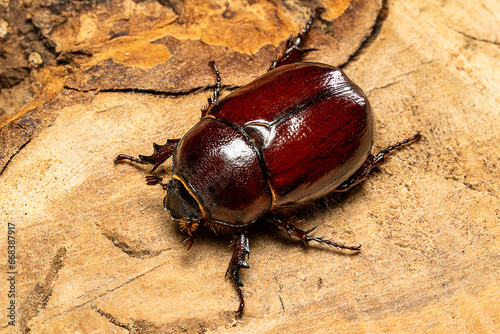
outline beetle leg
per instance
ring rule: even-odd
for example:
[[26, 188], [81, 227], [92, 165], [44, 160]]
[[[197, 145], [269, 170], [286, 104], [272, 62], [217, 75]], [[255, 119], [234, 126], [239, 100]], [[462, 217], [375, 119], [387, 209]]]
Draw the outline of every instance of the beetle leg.
[[188, 236], [187, 237], [183, 239], [181, 243], [186, 247], [186, 250], [190, 250], [194, 242], [194, 238], [190, 232], [187, 232]]
[[311, 27], [313, 21], [316, 15], [324, 10], [323, 8], [316, 8], [312, 13], [308, 22], [295, 39], [293, 35], [288, 38], [285, 51], [279, 58], [272, 63], [269, 70], [288, 64], [298, 61], [304, 53], [315, 50], [316, 49], [299, 49], [302, 44]]
[[400, 142], [398, 142], [388, 147], [380, 152], [375, 156], [370, 154], [367, 158], [363, 165], [352, 175], [341, 184], [333, 191], [338, 192], [344, 192], [348, 190], [354, 186], [358, 184], [369, 177], [373, 169], [379, 166], [384, 163], [385, 157], [393, 150], [404, 145], [417, 140], [421, 137], [420, 133], [415, 134], [415, 135]]
[[176, 139], [172, 140], [169, 139], [165, 145], [153, 144], [154, 149], [154, 153], [149, 156], [139, 155], [138, 158], [123, 154], [119, 154], [114, 161], [116, 163], [124, 160], [128, 160], [136, 163], [143, 164], [151, 164], [155, 166], [151, 169], [151, 173], [156, 170], [158, 166], [164, 162], [170, 157], [171, 157], [180, 139]]
[[199, 221], [193, 221], [185, 219], [183, 219], [179, 221], [179, 227], [181, 231], [185, 232], [187, 236], [182, 240], [182, 244], [186, 247], [187, 250], [190, 250], [194, 242], [194, 237], [192, 233], [197, 229], [199, 225]]
[[209, 109], [215, 104], [216, 104], [218, 98], [220, 94], [221, 86], [221, 79], [220, 74], [216, 65], [214, 61], [210, 61], [209, 64], [213, 69], [216, 76], [216, 80], [217, 80], [215, 89], [214, 90], [213, 97], [208, 98], [208, 105], [203, 109], [202, 110], [202, 118], [206, 115]]
[[242, 313], [244, 306], [244, 301], [243, 294], [240, 288], [243, 284], [239, 276], [239, 269], [244, 268], [250, 268], [244, 257], [249, 253], [249, 242], [248, 237], [246, 232], [242, 232], [241, 234], [237, 235], [234, 241], [234, 251], [227, 270], [226, 273], [226, 278], [229, 273], [233, 279], [237, 291], [240, 299], [240, 304], [238, 309], [235, 313]]
[[164, 189], [162, 190], [167, 190], [168, 186], [162, 182], [163, 180], [163, 178], [157, 176], [153, 176], [149, 175], [147, 176], [146, 177], [146, 181], [147, 185], [154, 185], [158, 184]]
[[340, 243], [334, 242], [326, 239], [315, 237], [310, 236], [307, 234], [311, 232], [315, 229], [312, 229], [308, 231], [304, 231], [300, 229], [289, 223], [283, 221], [273, 216], [270, 216], [270, 220], [280, 229], [288, 234], [290, 237], [294, 236], [301, 240], [306, 246], [310, 241], [314, 241], [320, 243], [326, 244], [332, 246], [342, 249], [346, 249], [356, 251], [360, 249], [362, 245], [354, 246], [346, 246]]

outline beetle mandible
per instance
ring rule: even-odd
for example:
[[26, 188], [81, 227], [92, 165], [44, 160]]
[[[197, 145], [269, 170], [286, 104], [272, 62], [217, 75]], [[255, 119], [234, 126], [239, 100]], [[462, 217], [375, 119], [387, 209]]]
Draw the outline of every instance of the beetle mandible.
[[371, 107], [365, 94], [338, 68], [322, 63], [299, 62], [303, 54], [314, 49], [301, 49], [302, 45], [315, 17], [323, 9], [319, 8], [312, 12], [310, 19], [297, 37], [290, 36], [283, 54], [272, 63], [268, 72], [220, 100], [221, 80], [218, 69], [214, 62], [210, 62], [217, 79], [213, 95], [208, 101], [208, 106], [202, 110], [201, 120], [180, 139], [168, 140], [165, 145], [154, 144], [154, 153], [148, 157], [139, 154], [138, 158], [123, 154], [116, 156], [115, 162], [127, 160], [137, 163], [154, 165], [151, 172], [172, 156], [173, 160], [173, 175], [167, 185], [158, 176], [146, 176], [147, 184], [159, 184], [168, 192], [163, 203], [172, 219], [187, 236], [182, 242], [190, 249], [194, 240], [194, 233], [201, 223], [215, 231], [234, 234], [234, 251], [227, 270], [234, 281], [240, 302], [237, 312], [241, 313], [245, 306], [238, 269], [249, 268], [246, 257], [249, 253], [248, 230], [258, 221], [270, 222], [291, 236], [297, 237], [306, 244], [312, 241], [354, 251], [360, 250], [360, 246], [349, 246], [313, 236], [297, 227], [297, 219], [286, 214], [288, 208], [299, 206], [332, 192], [344, 192], [369, 177], [372, 170], [383, 163], [385, 157], [394, 149], [420, 138], [420, 133], [386, 148], [375, 156], [370, 154], [374, 129]]

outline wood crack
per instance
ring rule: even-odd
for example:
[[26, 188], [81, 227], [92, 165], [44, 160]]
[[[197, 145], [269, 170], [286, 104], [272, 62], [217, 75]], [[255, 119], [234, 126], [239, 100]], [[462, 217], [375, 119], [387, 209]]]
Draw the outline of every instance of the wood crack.
[[[367, 95], [372, 92], [378, 90], [384, 89], [399, 83], [403, 81], [407, 76], [416, 72], [418, 71], [415, 69], [401, 74], [393, 78], [393, 80], [381, 86], [373, 87], [375, 88], [367, 89], [365, 92]], [[431, 61], [425, 61], [427, 62], [422, 62], [422, 64], [426, 64]]]
[[24, 143], [12, 154], [11, 155], [4, 165], [3, 168], [0, 169], [0, 175], [2, 174], [7, 167], [11, 161], [31, 140], [31, 137], [27, 139], [25, 143]]
[[60, 247], [57, 251], [54, 257], [50, 268], [45, 278], [44, 283], [37, 283], [27, 299], [21, 307], [20, 312], [23, 316], [20, 320], [20, 326], [23, 333], [31, 331], [29, 330], [28, 323], [31, 319], [39, 314], [41, 310], [44, 310], [49, 301], [59, 272], [63, 266], [63, 262], [66, 251], [66, 247]]
[[106, 319], [112, 324], [118, 327], [125, 329], [130, 332], [133, 332], [133, 330], [127, 325], [120, 322], [113, 317], [113, 315], [102, 310], [96, 306], [92, 303], [89, 304], [91, 304], [91, 308], [95, 310], [98, 314], [102, 316]]
[[281, 297], [282, 287], [282, 286], [278, 280], [276, 274], [274, 274], [274, 277], [278, 285], [278, 295], [281, 305], [283, 312], [285, 312], [285, 308], [284, 303]]
[[[172, 92], [160, 91], [151, 89], [131, 88], [102, 89], [83, 89], [65, 85], [63, 88], [73, 91], [84, 93], [105, 93], [109, 92], [120, 93], [132, 93], [158, 96], [166, 98], [171, 98], [175, 99], [191, 95], [191, 94], [208, 93], [212, 93], [215, 86], [216, 85], [212, 85], [203, 87], [196, 87], [185, 91], [179, 92]], [[225, 90], [232, 91], [239, 88], [241, 86], [227, 85], [228, 86], [222, 85], [220, 90]]]
[[100, 294], [80, 304], [63, 311], [52, 316], [46, 319], [44, 319], [44, 323], [56, 317], [69, 313], [82, 307], [90, 303], [91, 305], [93, 301], [94, 301], [108, 294], [109, 293], [113, 292], [130, 283], [146, 275], [160, 267], [164, 265], [164, 263], [162, 263], [132, 278], [115, 287]]
[[480, 38], [473, 36], [461, 31], [456, 29], [452, 27], [449, 27], [449, 28], [458, 33], [470, 39], [480, 42], [482, 42], [495, 45], [500, 45], [500, 42], [497, 42], [485, 39]]

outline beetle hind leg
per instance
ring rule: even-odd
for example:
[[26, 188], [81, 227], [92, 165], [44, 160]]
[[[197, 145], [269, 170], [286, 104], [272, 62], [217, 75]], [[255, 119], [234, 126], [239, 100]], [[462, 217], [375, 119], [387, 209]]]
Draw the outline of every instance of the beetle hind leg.
[[202, 118], [205, 117], [208, 111], [213, 105], [217, 103], [218, 98], [220, 94], [221, 86], [221, 79], [219, 71], [214, 61], [210, 61], [208, 66], [212, 67], [216, 76], [216, 85], [214, 89], [213, 96], [213, 97], [208, 98], [208, 105], [204, 108], [202, 110]]
[[298, 37], [290, 36], [287, 41], [285, 50], [281, 57], [274, 61], [271, 65], [269, 70], [288, 64], [298, 61], [304, 53], [309, 52], [316, 49], [300, 49], [306, 36], [310, 30], [311, 26], [316, 15], [320, 13], [325, 10], [322, 8], [316, 8], [312, 13], [308, 22], [298, 35]]
[[139, 155], [138, 158], [123, 154], [119, 154], [114, 160], [115, 163], [126, 160], [141, 164], [151, 164], [155, 166], [151, 169], [151, 173], [155, 170], [164, 162], [171, 157], [180, 139], [176, 139], [172, 140], [169, 139], [165, 145], [153, 144], [154, 149], [154, 153], [149, 156]]
[[243, 284], [239, 276], [239, 270], [242, 268], [250, 268], [245, 258], [248, 253], [249, 255], [249, 246], [248, 237], [246, 232], [242, 232], [241, 234], [237, 235], [233, 243], [234, 247], [234, 251], [227, 270], [226, 275], [230, 274], [235, 284], [236, 289], [240, 300], [240, 304], [238, 309], [235, 313], [241, 313], [244, 308], [244, 299], [243, 294], [240, 287], [244, 285]]
[[304, 231], [300, 229], [293, 225], [293, 221], [288, 223], [278, 218], [271, 216], [270, 218], [271, 222], [275, 224], [278, 228], [286, 233], [291, 237], [296, 237], [301, 240], [304, 244], [308, 245], [310, 241], [313, 241], [324, 244], [342, 249], [344, 249], [356, 251], [360, 249], [362, 245], [354, 246], [347, 246], [340, 243], [334, 242], [330, 240], [317, 237], [309, 236], [311, 235], [307, 235], [314, 230], [314, 228], [308, 231]]
[[420, 133], [417, 134], [400, 142], [398, 142], [388, 147], [380, 152], [375, 156], [370, 154], [367, 158], [363, 165], [352, 175], [348, 178], [333, 191], [338, 192], [344, 192], [348, 190], [361, 182], [366, 179], [370, 176], [373, 169], [379, 166], [385, 162], [385, 158], [389, 153], [395, 149], [400, 147], [406, 144], [419, 140], [421, 137]]

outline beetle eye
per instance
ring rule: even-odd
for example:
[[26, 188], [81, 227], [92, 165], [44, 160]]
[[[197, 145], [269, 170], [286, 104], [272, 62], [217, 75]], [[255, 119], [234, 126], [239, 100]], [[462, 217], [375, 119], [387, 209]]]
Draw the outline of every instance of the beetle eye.
[[168, 182], [167, 195], [165, 198], [164, 204], [169, 213], [175, 221], [184, 220], [197, 221], [203, 217], [198, 201], [188, 191], [183, 183], [178, 178], [174, 178]]

